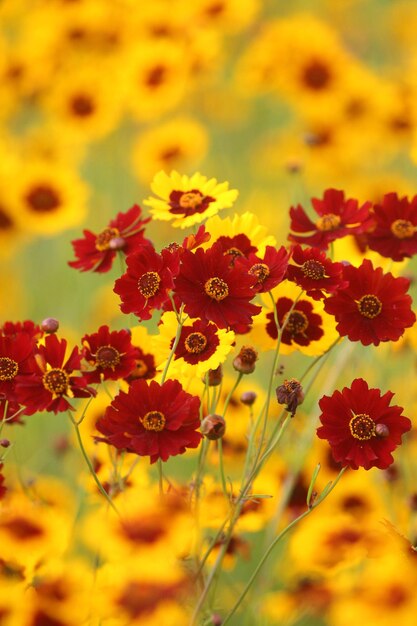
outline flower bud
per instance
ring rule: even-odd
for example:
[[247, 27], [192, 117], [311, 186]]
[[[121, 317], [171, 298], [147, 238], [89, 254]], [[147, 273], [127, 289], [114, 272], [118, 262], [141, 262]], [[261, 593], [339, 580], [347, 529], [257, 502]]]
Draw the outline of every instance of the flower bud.
[[40, 325], [41, 329], [46, 333], [51, 334], [55, 333], [58, 330], [59, 326], [59, 322], [56, 318], [48, 317], [43, 320]]
[[378, 423], [375, 427], [375, 432], [378, 438], [384, 438], [388, 437], [390, 433], [389, 429], [387, 425], [382, 423]]
[[126, 242], [124, 238], [122, 237], [115, 237], [109, 240], [109, 249], [116, 251], [121, 250], [126, 246]]
[[0, 440], [0, 446], [4, 448], [8, 448], [11, 444], [10, 440], [5, 438]]
[[277, 400], [279, 404], [286, 404], [285, 410], [291, 413], [291, 418], [295, 415], [298, 405], [302, 403], [304, 399], [304, 395], [302, 387], [298, 380], [294, 378], [283, 381], [285, 382], [276, 389]]
[[216, 369], [212, 370], [209, 370], [205, 375], [203, 379], [203, 382], [207, 382], [208, 386], [217, 386], [221, 384], [223, 377], [223, 372], [222, 365], [219, 365]]
[[243, 346], [238, 354], [235, 358], [233, 362], [233, 366], [235, 370], [243, 374], [248, 374], [252, 373], [255, 369], [255, 363], [258, 359], [258, 355], [257, 351], [253, 348], [249, 346]]
[[246, 405], [249, 406], [253, 405], [257, 398], [257, 394], [255, 392], [251, 391], [246, 391], [248, 392], [243, 392], [240, 398], [241, 402]]
[[205, 437], [210, 440], [216, 440], [222, 438], [225, 433], [226, 427], [225, 419], [221, 416], [216, 414], [210, 414], [203, 419], [201, 423], [200, 430]]
[[212, 614], [211, 618], [211, 622], [213, 626], [221, 626], [223, 622], [223, 621], [222, 617], [218, 614]]

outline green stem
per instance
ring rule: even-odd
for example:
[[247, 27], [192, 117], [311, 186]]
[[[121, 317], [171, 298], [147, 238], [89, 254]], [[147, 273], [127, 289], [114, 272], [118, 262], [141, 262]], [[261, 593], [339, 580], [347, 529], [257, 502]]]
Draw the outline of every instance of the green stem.
[[180, 339], [181, 334], [184, 321], [181, 318], [183, 307], [182, 305], [178, 318], [178, 323], [176, 335], [169, 355], [162, 374], [161, 381], [161, 386], [165, 382], [169, 368], [173, 358]]
[[219, 469], [222, 487], [223, 492], [227, 500], [229, 500], [229, 495], [227, 489], [226, 481], [225, 477], [223, 457], [223, 451], [222, 440], [221, 438], [217, 440], [218, 451], [219, 465]]

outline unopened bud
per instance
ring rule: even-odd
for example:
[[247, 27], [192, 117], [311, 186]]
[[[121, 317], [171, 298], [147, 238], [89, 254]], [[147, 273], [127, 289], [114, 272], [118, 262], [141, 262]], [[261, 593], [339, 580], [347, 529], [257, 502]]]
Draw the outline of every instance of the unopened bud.
[[213, 626], [220, 626], [223, 624], [223, 620], [221, 616], [218, 614], [213, 614], [211, 617], [211, 622]]
[[389, 429], [387, 425], [382, 423], [377, 423], [375, 429], [376, 436], [380, 438], [384, 438], [388, 437], [390, 433]]
[[9, 440], [5, 438], [0, 440], [0, 446], [4, 448], [8, 448], [11, 444], [10, 440]]
[[222, 438], [225, 433], [226, 427], [225, 419], [221, 416], [216, 414], [210, 414], [203, 419], [201, 423], [200, 430], [205, 437], [210, 440], [216, 440]]
[[205, 382], [210, 386], [217, 386], [221, 384], [223, 377], [223, 372], [222, 365], [219, 365], [216, 369], [212, 369], [208, 371], [203, 379], [203, 382]]
[[285, 382], [276, 389], [277, 403], [286, 405], [285, 409], [291, 413], [291, 418], [295, 415], [298, 405], [302, 403], [304, 399], [304, 395], [302, 387], [298, 380], [294, 378], [283, 381]]
[[384, 475], [387, 482], [396, 482], [400, 477], [400, 473], [398, 467], [395, 465], [391, 465], [385, 470], [384, 471]]
[[46, 333], [51, 334], [55, 333], [58, 330], [59, 326], [59, 322], [56, 318], [48, 317], [43, 320], [40, 325], [41, 329]]
[[241, 402], [246, 405], [249, 406], [253, 405], [257, 398], [257, 394], [252, 391], [243, 392], [240, 398]]
[[126, 242], [124, 238], [122, 237], [115, 237], [109, 240], [109, 249], [116, 251], [121, 250], [126, 246]]
[[248, 374], [252, 373], [255, 369], [255, 363], [258, 359], [258, 355], [257, 351], [253, 348], [249, 346], [243, 346], [238, 354], [235, 358], [233, 362], [233, 366], [235, 370], [243, 374]]

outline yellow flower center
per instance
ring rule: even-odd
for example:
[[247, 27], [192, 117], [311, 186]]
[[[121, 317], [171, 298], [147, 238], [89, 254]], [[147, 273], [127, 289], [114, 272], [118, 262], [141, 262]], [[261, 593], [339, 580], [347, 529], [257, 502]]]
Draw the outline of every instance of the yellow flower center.
[[10, 380], [14, 379], [18, 372], [18, 363], [14, 360], [8, 357], [0, 357], [0, 381]]
[[414, 235], [415, 231], [415, 227], [410, 221], [401, 219], [396, 219], [391, 225], [391, 230], [395, 237], [399, 239], [403, 239], [410, 238]]
[[208, 296], [217, 301], [221, 301], [229, 295], [229, 291], [227, 283], [219, 277], [212, 277], [206, 281], [205, 286], [205, 291]]
[[108, 250], [111, 239], [121, 236], [119, 230], [115, 228], [106, 228], [97, 236], [95, 242], [95, 246], [98, 251], [104, 251]]
[[186, 351], [192, 354], [198, 354], [202, 353], [205, 349], [207, 345], [207, 338], [202, 333], [198, 332], [191, 332], [187, 337], [184, 343]]
[[145, 429], [151, 431], [159, 432], [163, 430], [166, 422], [166, 419], [162, 412], [156, 411], [151, 411], [146, 413], [144, 417], [140, 419], [141, 422]]
[[191, 192], [187, 192], [183, 193], [179, 200], [179, 204], [182, 208], [187, 209], [194, 209], [199, 208], [203, 200], [203, 195], [198, 191], [193, 191]]
[[378, 297], [374, 295], [370, 294], [366, 294], [360, 298], [357, 304], [358, 309], [361, 315], [370, 319], [377, 317], [381, 312], [382, 308], [382, 304]]
[[306, 277], [315, 280], [319, 280], [325, 277], [325, 269], [323, 265], [319, 261], [310, 259], [303, 263], [301, 267], [302, 272]]
[[339, 226], [341, 222], [341, 217], [332, 213], [328, 213], [320, 217], [316, 222], [316, 226], [318, 230], [325, 232], [336, 230]]
[[301, 311], [294, 311], [290, 313], [291, 314], [286, 313], [283, 319], [283, 323], [286, 324], [285, 329], [292, 335], [301, 334], [307, 329], [309, 324], [307, 316]]
[[147, 299], [153, 296], [158, 292], [161, 279], [159, 275], [153, 271], [144, 273], [139, 279], [138, 282], [138, 287], [139, 291], [143, 297]]
[[59, 368], [52, 368], [43, 375], [42, 381], [45, 388], [53, 394], [59, 395], [64, 394], [67, 390], [69, 383], [69, 377], [67, 373], [63, 369]]
[[120, 363], [120, 354], [117, 349], [109, 345], [110, 346], [103, 346], [98, 349], [96, 355], [96, 362], [98, 366], [105, 368], [113, 368]]
[[268, 266], [266, 264], [260, 263], [256, 263], [258, 264], [255, 264], [250, 268], [249, 273], [250, 274], [257, 277], [258, 281], [258, 282], [262, 283], [267, 279], [270, 274], [270, 270]]
[[362, 441], [366, 441], [377, 435], [376, 434], [376, 429], [375, 422], [371, 419], [369, 415], [365, 414], [358, 414], [353, 416], [349, 423], [350, 432], [355, 439]]

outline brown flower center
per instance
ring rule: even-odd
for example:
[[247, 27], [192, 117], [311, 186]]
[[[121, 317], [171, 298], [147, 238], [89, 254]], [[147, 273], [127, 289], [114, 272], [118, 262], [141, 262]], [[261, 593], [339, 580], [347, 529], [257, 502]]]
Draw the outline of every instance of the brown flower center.
[[183, 193], [179, 200], [179, 204], [181, 208], [188, 209], [196, 209], [200, 207], [202, 203], [203, 199], [203, 195], [198, 191], [191, 191]]
[[186, 338], [184, 344], [186, 351], [192, 354], [201, 354], [205, 349], [207, 345], [207, 339], [203, 333], [197, 332], [191, 332]]
[[292, 335], [301, 334], [307, 329], [309, 324], [307, 316], [301, 311], [294, 311], [290, 313], [291, 314], [286, 313], [283, 320], [283, 323], [286, 324], [285, 329], [288, 332]]
[[313, 90], [318, 91], [325, 88], [331, 80], [331, 74], [327, 65], [323, 62], [319, 60], [313, 60], [304, 68], [302, 77], [304, 82], [307, 87]]
[[95, 108], [94, 103], [89, 95], [81, 94], [74, 96], [70, 103], [70, 107], [72, 112], [77, 116], [82, 118], [90, 116], [93, 113]]
[[8, 357], [0, 357], [0, 381], [10, 380], [14, 379], [18, 372], [18, 363], [14, 360]]
[[133, 376], [136, 378], [140, 378], [145, 377], [149, 369], [147, 365], [144, 360], [140, 359], [136, 361], [136, 365], [134, 369], [131, 373], [131, 376]]
[[69, 383], [69, 377], [67, 373], [63, 369], [59, 368], [52, 368], [43, 375], [42, 381], [45, 388], [53, 394], [59, 395], [64, 394], [67, 390]]
[[120, 236], [120, 231], [116, 228], [105, 228], [96, 238], [95, 242], [95, 246], [97, 250], [102, 251], [108, 250], [110, 242], [113, 238]]
[[316, 222], [317, 229], [323, 232], [327, 232], [335, 230], [340, 226], [341, 220], [340, 216], [336, 215], [332, 213], [322, 215]]
[[102, 346], [97, 350], [96, 357], [96, 362], [98, 366], [105, 368], [113, 368], [119, 364], [121, 356], [117, 349], [109, 345], [110, 346]]
[[59, 207], [61, 203], [61, 200], [55, 189], [54, 189], [47, 185], [39, 184], [32, 188], [25, 198], [31, 209], [38, 213], [48, 213], [53, 211]]
[[268, 277], [270, 274], [270, 270], [268, 266], [266, 264], [262, 263], [256, 263], [250, 268], [249, 273], [250, 274], [257, 277], [259, 283], [263, 283]]
[[362, 441], [366, 441], [370, 439], [376, 435], [375, 422], [371, 419], [369, 415], [365, 414], [358, 414], [353, 416], [349, 423], [350, 432], [355, 439]]
[[224, 256], [229, 255], [235, 258], [241, 257], [245, 256], [244, 255], [241, 250], [240, 250], [236, 247], [231, 247], [231, 248], [227, 250], [224, 252]]
[[166, 419], [162, 412], [156, 411], [151, 411], [146, 413], [144, 417], [139, 419], [141, 422], [145, 429], [152, 431], [159, 432], [163, 430], [166, 422]]
[[395, 237], [399, 239], [404, 239], [413, 237], [415, 231], [415, 227], [410, 221], [401, 219], [397, 219], [392, 223], [390, 228]]
[[144, 273], [139, 279], [138, 282], [138, 287], [139, 291], [143, 297], [147, 299], [154, 296], [158, 292], [161, 281], [160, 275], [153, 271]]
[[324, 278], [325, 274], [325, 269], [321, 262], [311, 259], [306, 261], [305, 261], [301, 267], [303, 274], [308, 278], [315, 280], [319, 280]]
[[207, 295], [218, 302], [223, 300], [229, 295], [229, 291], [227, 283], [219, 277], [212, 277], [206, 281], [205, 286], [205, 291]]
[[367, 294], [362, 296], [357, 303], [358, 309], [361, 315], [370, 319], [377, 317], [381, 312], [382, 308], [382, 304], [378, 297], [371, 294]]

